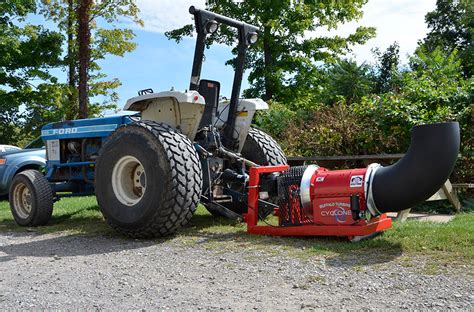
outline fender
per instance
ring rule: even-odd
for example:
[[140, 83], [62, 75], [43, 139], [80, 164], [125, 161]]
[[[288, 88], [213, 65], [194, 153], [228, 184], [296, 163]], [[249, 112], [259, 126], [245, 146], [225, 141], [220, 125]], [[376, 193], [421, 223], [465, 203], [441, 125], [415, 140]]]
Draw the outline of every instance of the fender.
[[141, 111], [146, 110], [148, 105], [155, 99], [168, 98], [173, 98], [176, 102], [181, 103], [189, 103], [205, 105], [205, 101], [203, 97], [196, 91], [183, 92], [175, 91], [164, 91], [162, 92], [145, 94], [135, 97], [128, 99], [123, 109], [124, 110]]
[[179, 130], [190, 139], [193, 140], [196, 134], [204, 112], [205, 106], [205, 99], [196, 91], [183, 92], [173, 91], [164, 91], [164, 92], [145, 94], [129, 99], [123, 109], [128, 110], [140, 111], [142, 119], [163, 122], [174, 128]]
[[43, 157], [36, 155], [24, 155], [28, 158], [25, 162], [25, 158], [21, 157], [15, 158], [9, 162], [8, 160], [4, 168], [3, 173], [1, 176], [0, 185], [0, 195], [8, 194], [10, 184], [13, 178], [18, 172], [22, 171], [22, 168], [36, 166], [40, 167], [42, 166], [46, 166], [46, 152], [47, 151], [43, 150], [45, 156]]

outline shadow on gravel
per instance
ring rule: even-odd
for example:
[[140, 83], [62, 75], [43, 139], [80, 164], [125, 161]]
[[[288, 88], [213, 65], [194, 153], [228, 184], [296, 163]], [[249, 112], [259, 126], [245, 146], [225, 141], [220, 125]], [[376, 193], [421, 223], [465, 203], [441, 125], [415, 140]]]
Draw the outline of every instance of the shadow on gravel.
[[[245, 225], [221, 218], [217, 218], [209, 215], [195, 215], [187, 227], [182, 230], [178, 234], [184, 237], [191, 236], [198, 237], [194, 242], [199, 245], [221, 245], [226, 247], [235, 246], [235, 248], [244, 250], [247, 246], [269, 252], [271, 254], [278, 250], [284, 249], [290, 254], [298, 255], [304, 257], [308, 257], [324, 255], [326, 258], [325, 264], [330, 266], [337, 267], [351, 267], [363, 265], [372, 265], [389, 262], [401, 256], [403, 252], [402, 247], [400, 243], [391, 241], [385, 238], [383, 234], [373, 238], [353, 243], [344, 238], [332, 237], [278, 237], [254, 235], [247, 234]], [[230, 227], [234, 231], [229, 231]]]
[[103, 254], [141, 248], [164, 243], [172, 239], [178, 242], [182, 239], [193, 244], [207, 248], [223, 249], [231, 251], [260, 250], [270, 255], [277, 255], [283, 251], [288, 255], [302, 258], [325, 256], [327, 265], [338, 267], [351, 267], [359, 265], [368, 265], [389, 262], [402, 254], [401, 245], [390, 241], [381, 236], [368, 240], [356, 243], [351, 243], [342, 238], [328, 237], [278, 237], [251, 235], [247, 234], [245, 225], [228, 219], [214, 217], [202, 211], [194, 216], [188, 225], [182, 229], [174, 236], [156, 240], [135, 240], [122, 237], [109, 227], [102, 217], [96, 205], [86, 205], [54, 216], [50, 224], [46, 226], [37, 228], [20, 228], [11, 220], [3, 220], [0, 224], [0, 231], [8, 230], [11, 236], [21, 237], [29, 242], [0, 246], [0, 253], [5, 253], [0, 258], [0, 262], [8, 261], [17, 257], [64, 257]]
[[140, 241], [136, 240], [110, 237], [111, 236], [94, 236], [71, 235], [67, 236], [56, 236], [51, 238], [41, 239], [32, 237], [33, 241], [5, 246], [0, 246], [0, 253], [5, 253], [5, 256], [0, 255], [0, 262], [8, 261], [18, 257], [60, 257], [83, 256], [99, 254], [104, 254], [148, 247], [157, 243], [156, 241], [146, 240]]

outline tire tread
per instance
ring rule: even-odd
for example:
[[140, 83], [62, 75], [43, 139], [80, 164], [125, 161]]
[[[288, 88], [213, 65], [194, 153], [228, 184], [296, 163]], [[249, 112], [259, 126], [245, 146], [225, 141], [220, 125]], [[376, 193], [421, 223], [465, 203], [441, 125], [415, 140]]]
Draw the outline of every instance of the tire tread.
[[260, 148], [264, 153], [266, 159], [266, 163], [261, 165], [265, 165], [269, 166], [276, 165], [283, 165], [287, 164], [287, 159], [283, 151], [280, 146], [271, 136], [259, 129], [251, 127], [246, 140], [251, 140], [255, 141]]
[[[108, 219], [107, 220], [110, 226], [119, 232], [133, 238], [147, 238], [167, 236], [175, 233], [178, 229], [187, 224], [192, 217], [196, 209], [199, 202], [202, 184], [202, 174], [201, 165], [196, 151], [191, 141], [177, 130], [163, 123], [151, 121], [143, 120], [121, 127], [122, 128], [138, 127], [145, 129], [153, 135], [153, 136], [164, 149], [170, 168], [170, 174], [163, 176], [166, 180], [164, 184], [168, 186], [164, 196], [157, 204], [158, 208], [150, 220], [141, 226], [133, 229], [126, 228]], [[96, 164], [100, 167], [100, 158]]]
[[35, 208], [33, 212], [34, 215], [29, 222], [25, 223], [19, 222], [18, 217], [14, 211], [12, 196], [13, 196], [12, 188], [11, 187], [9, 202], [10, 200], [10, 206], [15, 220], [19, 225], [26, 226], [39, 226], [47, 224], [51, 219], [53, 208], [53, 191], [48, 181], [41, 172], [31, 169], [20, 172], [17, 174], [12, 182], [13, 187], [16, 179], [25, 179], [34, 187], [30, 190], [33, 192]]

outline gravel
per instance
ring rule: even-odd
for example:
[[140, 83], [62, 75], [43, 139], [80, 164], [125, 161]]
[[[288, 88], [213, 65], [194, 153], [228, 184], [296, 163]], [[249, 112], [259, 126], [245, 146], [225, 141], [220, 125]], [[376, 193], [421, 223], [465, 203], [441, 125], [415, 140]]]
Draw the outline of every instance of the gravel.
[[73, 310], [77, 309], [96, 310], [331, 310], [339, 309], [376, 310], [474, 310], [474, 279], [471, 266], [459, 269], [446, 267], [443, 274], [426, 275], [413, 267], [401, 265], [397, 258], [371, 262], [365, 265], [356, 264], [351, 258], [315, 256], [305, 259], [282, 253], [269, 253], [244, 246], [240, 249], [226, 250], [209, 248], [206, 243], [180, 244], [178, 239], [155, 241], [137, 241], [108, 236], [82, 236], [61, 234], [9, 233], [0, 233], [0, 310]]

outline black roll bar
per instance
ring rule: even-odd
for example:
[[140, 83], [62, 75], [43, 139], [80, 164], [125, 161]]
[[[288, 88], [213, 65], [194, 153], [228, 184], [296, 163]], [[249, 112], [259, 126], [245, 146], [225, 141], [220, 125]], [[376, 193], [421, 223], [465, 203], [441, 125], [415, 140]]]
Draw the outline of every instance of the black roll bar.
[[206, 23], [213, 21], [238, 29], [238, 53], [235, 65], [235, 71], [229, 108], [229, 112], [223, 139], [224, 146], [230, 149], [234, 149], [236, 144], [233, 135], [235, 127], [235, 121], [243, 76], [244, 71], [246, 50], [251, 43], [249, 39], [252, 34], [260, 32], [257, 27], [225, 16], [191, 6], [188, 11], [194, 15], [197, 34], [198, 34], [195, 49], [190, 85], [190, 90], [198, 90], [204, 53], [206, 36], [207, 36]]

